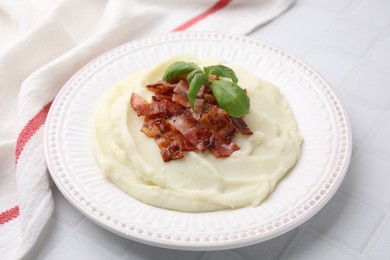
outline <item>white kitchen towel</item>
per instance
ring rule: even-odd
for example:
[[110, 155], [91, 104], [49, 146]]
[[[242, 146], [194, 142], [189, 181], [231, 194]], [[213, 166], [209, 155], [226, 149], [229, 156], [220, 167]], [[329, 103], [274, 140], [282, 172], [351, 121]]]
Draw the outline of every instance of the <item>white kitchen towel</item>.
[[193, 0], [189, 1], [171, 0], [82, 0], [0, 0], [0, 164], [0, 255], [2, 259], [18, 259], [23, 257], [33, 245], [50, 216], [54, 207], [50, 187], [50, 178], [46, 167], [43, 149], [43, 126], [52, 101], [65, 82], [78, 70], [89, 61], [103, 52], [121, 44], [137, 38], [183, 30], [211, 31], [220, 33], [245, 34], [280, 14], [290, 6], [293, 0]]

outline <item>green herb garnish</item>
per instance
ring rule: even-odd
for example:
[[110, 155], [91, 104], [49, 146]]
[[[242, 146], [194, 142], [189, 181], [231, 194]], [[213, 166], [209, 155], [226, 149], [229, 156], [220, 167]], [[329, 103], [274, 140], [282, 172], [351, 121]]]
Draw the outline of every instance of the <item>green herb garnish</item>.
[[222, 65], [217, 65], [213, 66], [209, 66], [204, 68], [205, 73], [208, 75], [214, 75], [221, 78], [229, 78], [231, 79], [233, 83], [237, 83], [238, 81], [234, 71], [230, 68], [226, 66]]
[[219, 106], [227, 112], [231, 116], [238, 118], [247, 114], [248, 114], [250, 105], [250, 100], [248, 96], [243, 89], [236, 84], [235, 83], [223, 80], [216, 80], [212, 82], [212, 91], [217, 100]]
[[[210, 87], [219, 106], [227, 112], [230, 116], [239, 118], [249, 113], [250, 99], [244, 90], [237, 84], [238, 80], [233, 70], [227, 66], [221, 65], [216, 65], [204, 67], [203, 71], [197, 64], [180, 61], [170, 65], [164, 73], [163, 80], [167, 81], [171, 81], [179, 77], [191, 73], [186, 77], [189, 84], [189, 88], [188, 99], [193, 109], [194, 107], [194, 103], [198, 93], [202, 86]], [[208, 77], [212, 75], [217, 78]]]
[[191, 72], [195, 70], [202, 70], [196, 65], [197, 64], [180, 61], [172, 64], [171, 64], [165, 72], [163, 76], [163, 80], [165, 81], [169, 81], [174, 79], [178, 77], [186, 74]]

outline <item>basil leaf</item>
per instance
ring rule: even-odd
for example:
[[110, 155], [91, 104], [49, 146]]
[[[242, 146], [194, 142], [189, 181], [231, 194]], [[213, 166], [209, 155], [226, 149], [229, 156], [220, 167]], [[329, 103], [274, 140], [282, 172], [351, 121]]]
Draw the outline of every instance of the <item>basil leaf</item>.
[[230, 68], [226, 66], [222, 65], [215, 65], [213, 66], [209, 66], [204, 68], [206, 74], [210, 75], [214, 75], [218, 77], [226, 78], [230, 78], [234, 84], [238, 82], [238, 80], [234, 71]]
[[189, 88], [188, 99], [191, 106], [194, 110], [194, 103], [198, 93], [201, 87], [208, 82], [208, 76], [202, 72], [200, 71], [195, 71], [189, 75], [187, 79], [189, 83]]
[[230, 116], [239, 118], [249, 113], [250, 102], [249, 98], [243, 89], [236, 84], [229, 81], [221, 80], [216, 80], [212, 82], [212, 91], [216, 99], [219, 106], [227, 112]]
[[166, 81], [172, 80], [178, 77], [186, 74], [192, 71], [197, 70], [201, 70], [196, 64], [187, 62], [180, 61], [172, 64], [167, 68], [163, 76], [163, 80]]

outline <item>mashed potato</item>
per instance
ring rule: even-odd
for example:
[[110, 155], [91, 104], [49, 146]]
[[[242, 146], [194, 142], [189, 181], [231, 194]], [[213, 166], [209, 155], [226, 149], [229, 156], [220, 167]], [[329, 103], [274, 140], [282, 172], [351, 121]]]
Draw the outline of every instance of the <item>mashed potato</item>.
[[199, 61], [193, 58], [179, 56], [164, 62], [151, 69], [139, 71], [111, 88], [99, 101], [95, 115], [93, 141], [94, 151], [98, 164], [105, 176], [122, 190], [134, 198], [151, 205], [167, 209], [188, 212], [199, 212], [238, 208], [248, 206], [257, 206], [273, 191], [276, 185], [296, 163], [299, 158], [302, 139], [292, 112], [276, 86], [239, 69], [234, 69], [239, 80], [238, 84], [246, 89], [251, 101], [250, 113], [244, 118], [254, 135], [246, 136], [237, 133], [233, 141], [242, 148], [227, 158], [216, 158], [209, 153], [187, 152], [183, 159], [170, 161], [166, 163], [161, 159], [159, 149], [153, 138], [149, 138], [140, 131], [144, 117], [138, 117], [135, 111], [130, 107], [129, 101], [132, 91], [150, 99], [152, 93], [145, 86], [161, 79], [166, 68], [174, 62], [181, 60], [194, 62], [202, 66], [217, 64], [207, 60]]

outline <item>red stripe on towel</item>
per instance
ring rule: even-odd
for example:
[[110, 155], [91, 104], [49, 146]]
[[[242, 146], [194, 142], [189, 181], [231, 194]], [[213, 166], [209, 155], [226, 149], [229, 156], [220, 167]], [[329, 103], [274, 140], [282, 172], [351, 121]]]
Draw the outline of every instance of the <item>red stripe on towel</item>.
[[15, 164], [17, 164], [19, 158], [21, 153], [23, 150], [26, 144], [45, 122], [48, 112], [52, 103], [53, 102], [50, 102], [41, 109], [25, 126], [22, 130], [19, 135], [16, 143], [15, 160]]
[[1, 213], [0, 214], [0, 225], [5, 223], [13, 219], [18, 217], [19, 215], [19, 206], [15, 206], [15, 207], [5, 211]]
[[207, 17], [212, 14], [223, 8], [228, 5], [231, 1], [232, 0], [220, 0], [215, 3], [215, 4], [205, 11], [191, 19], [179, 26], [174, 29], [173, 32], [186, 30], [188, 28]]

